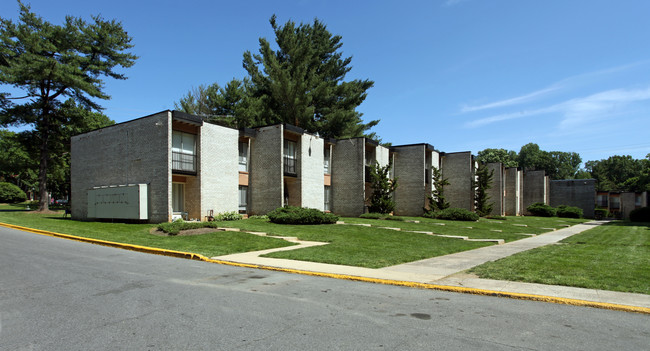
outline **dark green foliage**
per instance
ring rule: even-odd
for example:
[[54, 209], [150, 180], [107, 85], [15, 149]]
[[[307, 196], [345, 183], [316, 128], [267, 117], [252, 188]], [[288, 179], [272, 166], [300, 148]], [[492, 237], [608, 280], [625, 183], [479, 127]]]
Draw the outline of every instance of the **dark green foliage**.
[[9, 203], [15, 203], [22, 202], [26, 200], [26, 194], [17, 186], [11, 183], [1, 182], [0, 185], [0, 202]]
[[[69, 139], [61, 138], [68, 133], [68, 127], [73, 126], [88, 114], [81, 114], [70, 105], [74, 103], [86, 111], [96, 111], [101, 108], [94, 100], [110, 98], [103, 92], [104, 84], [102, 76], [125, 80], [125, 75], [114, 70], [117, 66], [130, 68], [138, 57], [125, 51], [131, 48], [130, 38], [119, 22], [105, 20], [95, 15], [89, 24], [81, 18], [67, 17], [63, 25], [53, 25], [30, 11], [29, 7], [19, 2], [20, 14], [17, 23], [5, 18], [0, 18], [0, 56], [3, 62], [0, 66], [0, 84], [5, 84], [23, 92], [14, 97], [5, 92], [0, 103], [0, 126], [26, 126], [33, 129], [27, 131], [38, 152], [38, 174], [40, 202], [40, 210], [48, 209], [48, 174], [51, 170], [50, 163], [65, 163], [65, 160], [51, 160], [62, 150]], [[61, 101], [65, 99], [71, 99], [69, 103]], [[21, 100], [25, 102], [21, 104], [14, 103]]]
[[157, 228], [162, 231], [170, 235], [178, 235], [181, 230], [187, 230], [205, 228], [217, 228], [217, 222], [187, 222], [180, 220], [172, 222], [160, 223]]
[[432, 180], [433, 188], [432, 192], [428, 197], [429, 204], [429, 208], [428, 212], [434, 212], [449, 208], [450, 204], [446, 200], [444, 193], [444, 187], [450, 184], [448, 180], [442, 177], [442, 173], [439, 168], [433, 167], [431, 168], [432, 174]]
[[533, 216], [546, 217], [554, 217], [556, 214], [556, 209], [550, 206], [540, 202], [539, 202], [531, 204], [527, 207], [527, 211], [531, 213]]
[[386, 214], [379, 213], [375, 213], [369, 212], [371, 213], [365, 213], [360, 215], [359, 218], [372, 219], [384, 219], [389, 216]]
[[597, 191], [650, 191], [650, 154], [648, 154], [645, 159], [635, 159], [628, 155], [624, 156], [615, 155], [603, 160], [597, 161], [589, 161], [585, 163], [585, 167], [591, 174], [592, 178], [597, 179]]
[[475, 213], [465, 209], [459, 208], [448, 208], [431, 214], [435, 217], [430, 217], [431, 218], [446, 220], [467, 221], [479, 221], [479, 216]]
[[495, 215], [489, 215], [485, 217], [486, 219], [501, 220], [507, 220], [507, 217]]
[[325, 213], [317, 209], [305, 208], [289, 206], [278, 208], [266, 214], [271, 222], [279, 224], [298, 224], [302, 225], [325, 224], [335, 224], [339, 217], [330, 213]]
[[501, 149], [488, 148], [478, 152], [477, 161], [483, 163], [502, 163], [506, 167], [518, 167], [518, 163], [517, 159], [518, 157], [516, 152], [511, 150]]
[[368, 210], [372, 213], [378, 213], [387, 214], [393, 211], [395, 206], [395, 203], [392, 197], [393, 193], [397, 187], [397, 178], [391, 180], [389, 177], [389, 173], [392, 166], [391, 163], [382, 167], [377, 163], [374, 165], [370, 166], [370, 181], [372, 189], [372, 193], [369, 202]]
[[518, 165], [525, 170], [544, 170], [546, 174], [552, 179], [574, 179], [578, 172], [582, 161], [580, 155], [574, 152], [548, 151], [541, 150], [537, 144], [531, 143], [522, 146], [518, 156]]
[[631, 211], [629, 217], [630, 221], [635, 222], [650, 222], [650, 207], [643, 207]]
[[571, 206], [561, 205], [556, 208], [556, 214], [558, 217], [567, 218], [582, 218], [583, 216], [583, 210], [580, 208]]
[[593, 211], [595, 211], [595, 219], [599, 219], [606, 218], [610, 216], [610, 214], [608, 210], [603, 208], [597, 208]]
[[476, 172], [476, 181], [472, 180], [475, 191], [475, 210], [478, 215], [482, 217], [490, 214], [493, 207], [493, 203], [489, 202], [490, 198], [487, 192], [491, 188], [491, 184], [494, 174], [494, 170], [488, 170], [487, 166], [483, 164], [480, 164]]

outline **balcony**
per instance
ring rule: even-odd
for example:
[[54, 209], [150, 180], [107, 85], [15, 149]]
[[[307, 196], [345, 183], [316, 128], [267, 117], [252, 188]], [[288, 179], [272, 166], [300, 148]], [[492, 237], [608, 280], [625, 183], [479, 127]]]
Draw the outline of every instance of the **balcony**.
[[297, 176], [296, 165], [296, 159], [287, 155], [284, 155], [284, 175], [289, 176]]
[[176, 173], [191, 174], [196, 174], [196, 155], [192, 154], [183, 153], [177, 152], [172, 152], [172, 171]]

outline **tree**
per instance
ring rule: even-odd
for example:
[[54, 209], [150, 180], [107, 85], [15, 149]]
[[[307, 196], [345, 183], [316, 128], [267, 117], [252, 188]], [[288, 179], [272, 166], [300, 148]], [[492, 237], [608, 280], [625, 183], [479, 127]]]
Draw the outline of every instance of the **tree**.
[[544, 170], [546, 174], [552, 179], [556, 180], [561, 179], [574, 179], [578, 173], [582, 160], [579, 154], [574, 152], [570, 152], [552, 151], [548, 152], [540, 149], [538, 145], [534, 143], [530, 143], [522, 146], [518, 156], [518, 162], [520, 167], [527, 171], [532, 170]]
[[500, 162], [506, 167], [518, 167], [519, 165], [517, 160], [518, 156], [516, 152], [511, 150], [491, 148], [488, 148], [478, 152], [477, 161], [484, 163], [496, 163]]
[[589, 161], [585, 163], [585, 167], [597, 181], [597, 189], [600, 191], [641, 191], [650, 190], [650, 160], [645, 159], [637, 160], [628, 155], [623, 156], [615, 155], [606, 159], [598, 161]]
[[[18, 23], [14, 23], [10, 20], [0, 18], [0, 39], [2, 43], [0, 54], [4, 62], [0, 66], [0, 83], [5, 84], [24, 91], [24, 96], [14, 97], [6, 93], [0, 116], [0, 126], [15, 125], [33, 126], [32, 135], [38, 141], [39, 167], [38, 171], [40, 203], [39, 210], [48, 210], [47, 194], [48, 164], [53, 154], [54, 135], [58, 133], [58, 129], [66, 126], [67, 118], [60, 113], [63, 103], [61, 99], [70, 98], [86, 110], [98, 110], [102, 108], [93, 100], [110, 98], [103, 90], [103, 76], [118, 79], [127, 79], [124, 75], [115, 71], [115, 67], [131, 67], [138, 57], [125, 51], [133, 47], [130, 43], [131, 39], [122, 27], [121, 23], [114, 21], [107, 21], [98, 16], [92, 16], [92, 23], [86, 23], [83, 19], [67, 16], [64, 25], [53, 25], [30, 11], [30, 7], [19, 2], [20, 14]], [[15, 104], [12, 100], [23, 100], [23, 104]]]
[[38, 165], [29, 154], [25, 146], [26, 144], [20, 134], [6, 130], [0, 130], [0, 158], [0, 182], [9, 182], [19, 187], [26, 192], [30, 192], [37, 183], [37, 171]]
[[395, 207], [395, 203], [392, 197], [392, 195], [397, 187], [397, 178], [393, 179], [390, 179], [389, 174], [392, 164], [390, 163], [383, 167], [377, 163], [374, 165], [370, 166], [370, 181], [372, 189], [372, 193], [369, 202], [369, 212], [386, 214], [392, 212]]
[[478, 215], [482, 217], [490, 214], [494, 204], [489, 202], [490, 198], [488, 191], [491, 187], [494, 174], [494, 170], [488, 170], [488, 167], [484, 164], [480, 164], [476, 172], [476, 180], [472, 182], [475, 189], [475, 210]]
[[433, 188], [432, 193], [428, 196], [429, 206], [429, 212], [435, 212], [449, 208], [450, 204], [446, 200], [444, 193], [444, 186], [449, 185], [448, 179], [442, 177], [442, 173], [439, 168], [431, 167], [432, 173]]

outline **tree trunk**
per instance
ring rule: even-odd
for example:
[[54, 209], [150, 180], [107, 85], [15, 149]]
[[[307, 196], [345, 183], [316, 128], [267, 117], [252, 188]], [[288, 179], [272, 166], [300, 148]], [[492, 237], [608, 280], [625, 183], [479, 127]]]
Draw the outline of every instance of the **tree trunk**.
[[49, 210], [49, 199], [47, 191], [47, 180], [48, 154], [48, 144], [50, 124], [49, 114], [49, 110], [44, 109], [42, 117], [42, 128], [40, 132], [41, 136], [40, 153], [40, 158], [39, 173], [38, 177], [39, 181], [39, 211], [45, 211]]

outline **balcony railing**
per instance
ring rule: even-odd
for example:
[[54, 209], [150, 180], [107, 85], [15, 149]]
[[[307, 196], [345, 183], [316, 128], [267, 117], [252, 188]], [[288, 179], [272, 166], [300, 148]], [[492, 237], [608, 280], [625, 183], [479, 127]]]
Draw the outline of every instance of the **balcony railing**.
[[176, 152], [172, 152], [172, 171], [175, 171], [185, 173], [196, 173], [196, 155], [191, 154], [187, 154]]
[[285, 155], [284, 158], [284, 174], [286, 175], [293, 176], [297, 176], [296, 165], [296, 159]]

